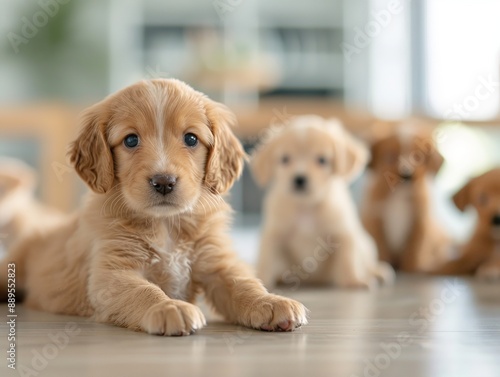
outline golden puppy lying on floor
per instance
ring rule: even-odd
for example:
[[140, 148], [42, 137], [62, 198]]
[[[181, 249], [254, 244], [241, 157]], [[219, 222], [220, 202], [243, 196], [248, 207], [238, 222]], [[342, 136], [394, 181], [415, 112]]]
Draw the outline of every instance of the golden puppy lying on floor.
[[416, 272], [430, 271], [450, 259], [451, 253], [451, 242], [436, 221], [432, 212], [429, 183], [432, 178], [439, 170], [444, 160], [436, 148], [433, 140], [431, 131], [423, 126], [417, 127], [413, 124], [401, 124], [397, 132], [376, 142], [372, 147], [372, 155], [366, 193], [363, 205], [363, 221], [366, 228], [377, 242], [380, 259], [403, 271]]
[[[235, 117], [226, 107], [211, 100], [178, 80], [154, 80], [137, 83], [108, 97], [85, 112], [79, 136], [69, 149], [70, 159], [79, 175], [94, 191], [81, 212], [69, 223], [45, 237], [33, 237], [16, 249], [4, 263], [15, 262], [18, 286], [26, 290], [26, 303], [29, 307], [51, 312], [92, 317], [96, 320], [159, 335], [187, 335], [203, 327], [205, 319], [200, 309], [191, 303], [199, 292], [203, 292], [213, 307], [229, 321], [256, 329], [288, 331], [306, 323], [306, 309], [298, 302], [268, 293], [264, 287], [237, 259], [231, 249], [226, 230], [230, 208], [221, 198], [241, 173], [244, 155], [243, 149], [229, 128], [235, 123]], [[0, 273], [5, 274], [6, 269], [3, 265]]]
[[270, 186], [264, 204], [264, 221], [258, 269], [259, 275], [268, 287], [278, 283], [291, 284], [296, 287], [301, 283], [334, 284], [341, 287], [371, 287], [379, 281], [392, 282], [394, 272], [388, 264], [378, 261], [375, 243], [362, 226], [348, 188], [348, 183], [361, 172], [366, 163], [368, 155], [367, 150], [347, 133], [338, 121], [333, 119], [326, 120], [316, 116], [311, 115], [297, 117], [270, 136], [253, 154], [252, 169], [257, 182], [262, 186]]
[[60, 223], [64, 217], [56, 210], [43, 205], [36, 200], [34, 195], [36, 180], [35, 173], [31, 167], [19, 160], [11, 158], [2, 157], [0, 160], [0, 249], [8, 250], [21, 238], [26, 236], [34, 231], [42, 231]]
[[489, 171], [471, 180], [453, 196], [453, 200], [458, 209], [463, 211], [469, 206], [474, 207], [478, 216], [476, 228], [470, 239], [462, 248], [460, 258], [450, 261], [434, 272], [438, 274], [468, 274], [475, 273], [478, 278], [490, 280], [500, 279], [500, 168]]

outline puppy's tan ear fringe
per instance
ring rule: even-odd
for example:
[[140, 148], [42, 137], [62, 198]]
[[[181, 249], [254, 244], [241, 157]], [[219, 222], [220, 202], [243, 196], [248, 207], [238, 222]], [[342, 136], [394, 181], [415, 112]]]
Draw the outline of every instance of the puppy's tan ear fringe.
[[260, 187], [264, 187], [268, 186], [272, 178], [274, 171], [275, 162], [272, 158], [272, 152], [274, 149], [274, 141], [277, 137], [272, 137], [268, 135], [267, 139], [255, 148], [251, 156], [250, 163], [251, 171], [254, 178], [256, 182]]
[[437, 149], [435, 146], [428, 157], [428, 161], [427, 161], [429, 169], [433, 174], [437, 174], [441, 168], [444, 162], [444, 158]]
[[111, 151], [105, 137], [105, 130], [106, 122], [101, 119], [104, 117], [102, 103], [98, 103], [87, 110], [82, 114], [80, 124], [80, 131], [76, 140], [69, 145], [68, 155], [71, 163], [82, 180], [96, 193], [105, 193], [112, 187], [114, 180], [114, 172], [113, 161]]
[[463, 212], [470, 203], [470, 194], [471, 186], [474, 182], [474, 179], [472, 179], [457, 192], [452, 198], [453, 201], [455, 205], [459, 210]]
[[339, 136], [334, 136], [335, 139], [341, 136], [341, 140], [334, 140], [336, 148], [336, 155], [337, 173], [345, 177], [345, 179], [349, 182], [355, 179], [362, 173], [368, 162], [370, 157], [370, 153], [367, 147], [363, 143], [352, 136], [344, 129], [342, 125], [338, 124]]
[[205, 98], [205, 106], [206, 112], [214, 138], [213, 144], [209, 153], [206, 165], [205, 184], [211, 191], [217, 194], [224, 194], [229, 190], [241, 174], [246, 155], [241, 144], [230, 128], [236, 124], [236, 116], [225, 106]]

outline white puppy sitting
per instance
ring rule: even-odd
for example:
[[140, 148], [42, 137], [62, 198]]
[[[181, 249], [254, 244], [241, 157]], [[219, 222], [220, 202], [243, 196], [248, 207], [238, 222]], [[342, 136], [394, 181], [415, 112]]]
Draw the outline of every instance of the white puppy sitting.
[[378, 261], [375, 243], [362, 226], [353, 200], [349, 192], [348, 184], [361, 173], [367, 162], [368, 150], [346, 132], [338, 120], [308, 115], [293, 118], [290, 123], [271, 134], [254, 152], [251, 165], [254, 176], [259, 185], [269, 187], [264, 206], [264, 223], [258, 267], [258, 272], [265, 285], [271, 287], [279, 283], [291, 285], [296, 288], [301, 282], [317, 284], [334, 284], [340, 287], [371, 287], [379, 283], [393, 282], [394, 272], [388, 264]]

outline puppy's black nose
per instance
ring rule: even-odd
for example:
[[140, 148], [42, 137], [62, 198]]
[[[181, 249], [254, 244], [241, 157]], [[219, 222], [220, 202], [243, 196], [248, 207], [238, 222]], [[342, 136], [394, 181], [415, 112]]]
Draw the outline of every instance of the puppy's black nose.
[[414, 176], [410, 173], [401, 173], [400, 175], [401, 179], [403, 179], [405, 181], [411, 181], [413, 177]]
[[496, 226], [500, 226], [500, 214], [496, 214], [492, 217], [491, 221], [491, 225]]
[[296, 190], [304, 190], [307, 184], [307, 178], [304, 176], [296, 176], [294, 179], [294, 186]]
[[169, 175], [154, 175], [150, 180], [150, 185], [159, 193], [163, 195], [165, 195], [173, 191], [174, 187], [176, 184], [177, 179], [175, 176]]

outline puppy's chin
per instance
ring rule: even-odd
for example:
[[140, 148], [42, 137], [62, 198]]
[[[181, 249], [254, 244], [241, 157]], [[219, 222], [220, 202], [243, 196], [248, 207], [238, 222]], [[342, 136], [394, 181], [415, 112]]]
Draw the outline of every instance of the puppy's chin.
[[126, 193], [125, 197], [129, 207], [131, 209], [136, 213], [145, 217], [162, 218], [166, 218], [179, 215], [180, 214], [192, 211], [195, 204], [198, 199], [197, 197], [191, 198], [188, 200], [184, 200], [177, 198], [176, 199], [172, 198], [159, 199], [155, 198], [144, 198], [141, 200], [137, 200], [128, 196]]
[[283, 195], [287, 197], [292, 201], [298, 203], [306, 205], [313, 205], [321, 201], [325, 198], [326, 194], [326, 190], [315, 189], [309, 188], [302, 190], [298, 190], [291, 188], [287, 188], [282, 191]]
[[191, 211], [193, 207], [193, 204], [186, 204], [182, 205], [166, 203], [159, 204], [154, 204], [150, 206], [143, 209], [143, 212], [147, 215], [151, 217], [160, 218], [166, 218], [174, 216]]

